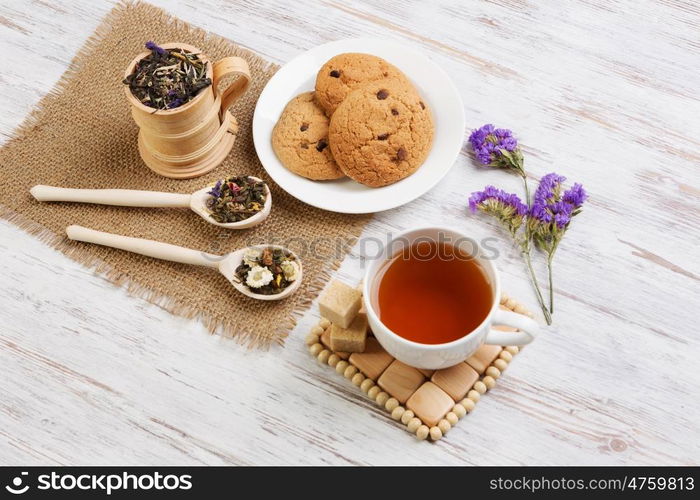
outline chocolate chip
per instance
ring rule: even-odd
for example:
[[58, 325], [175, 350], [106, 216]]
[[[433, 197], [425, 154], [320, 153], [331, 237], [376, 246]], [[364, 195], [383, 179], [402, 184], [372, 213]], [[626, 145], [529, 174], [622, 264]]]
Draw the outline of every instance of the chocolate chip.
[[425, 109], [425, 105], [423, 101], [420, 101], [419, 103], [422, 109]]
[[392, 108], [391, 111], [392, 115], [397, 116], [395, 115], [399, 115], [399, 111], [395, 108]]
[[322, 152], [328, 145], [328, 144], [325, 139], [320, 139], [322, 140], [319, 140], [316, 146], [316, 150], [320, 152]]
[[407, 159], [408, 155], [407, 150], [402, 147], [398, 149], [396, 157], [398, 161], [403, 161]]
[[308, 123], [302, 123], [300, 127], [300, 131], [306, 131], [308, 129], [309, 125]]
[[386, 99], [389, 95], [389, 93], [386, 89], [382, 89], [378, 91], [376, 95], [377, 99], [382, 100]]
[[301, 141], [300, 146], [303, 149], [307, 149], [309, 148], [309, 144], [306, 142], [302, 142]]
[[339, 78], [341, 73], [337, 70], [333, 70], [330, 72], [330, 76], [334, 78]]
[[377, 139], [383, 141], [388, 139], [389, 135], [389, 133], [385, 133], [378, 136]]

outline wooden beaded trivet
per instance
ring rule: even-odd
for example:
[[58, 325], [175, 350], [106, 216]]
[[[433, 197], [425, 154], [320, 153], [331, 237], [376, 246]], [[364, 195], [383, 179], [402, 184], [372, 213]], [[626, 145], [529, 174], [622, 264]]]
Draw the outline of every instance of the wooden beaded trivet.
[[[374, 337], [368, 336], [364, 353], [347, 353], [333, 352], [330, 346], [329, 331], [330, 322], [323, 318], [313, 327], [305, 340], [310, 352], [318, 361], [335, 369], [391, 415], [392, 419], [402, 422], [408, 431], [421, 440], [430, 439], [437, 442], [463, 417], [474, 410], [476, 404], [487, 391], [494, 388], [497, 381], [521, 348], [514, 346], [499, 346], [483, 345], [466, 361], [450, 368], [439, 370], [425, 370], [413, 368], [396, 360], [382, 348]], [[503, 295], [500, 302], [502, 308], [531, 317], [532, 313], [515, 300]], [[516, 331], [512, 328], [493, 326], [506, 331]]]

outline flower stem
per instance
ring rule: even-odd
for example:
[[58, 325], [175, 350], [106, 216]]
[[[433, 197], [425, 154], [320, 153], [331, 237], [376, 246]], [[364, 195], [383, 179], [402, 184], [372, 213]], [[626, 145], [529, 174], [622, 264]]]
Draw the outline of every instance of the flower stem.
[[529, 248], [529, 244], [526, 250], [525, 248], [522, 253], [524, 255], [528, 267], [531, 280], [544, 316], [546, 321], [547, 325], [552, 325], [552, 320], [551, 315], [544, 301], [537, 278], [532, 265]]
[[549, 290], [549, 306], [550, 314], [554, 314], [553, 303], [553, 286], [552, 269], [553, 253], [548, 256], [548, 268]]
[[523, 178], [524, 186], [525, 191], [526, 205], [530, 206], [530, 195], [529, 188], [527, 180], [527, 176], [523, 173], [522, 178]]

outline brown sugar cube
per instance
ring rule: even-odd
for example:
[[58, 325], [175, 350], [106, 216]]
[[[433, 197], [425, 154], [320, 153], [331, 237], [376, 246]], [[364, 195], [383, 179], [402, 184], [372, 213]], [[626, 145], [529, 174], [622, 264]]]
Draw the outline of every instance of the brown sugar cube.
[[483, 374], [488, 366], [497, 358], [502, 349], [500, 346], [490, 345], [483, 345], [470, 357], [465, 361], [480, 374]]
[[344, 328], [334, 323], [331, 324], [330, 331], [330, 343], [333, 351], [349, 352], [351, 353], [364, 351], [366, 342], [368, 326], [366, 314], [358, 314], [348, 327]]
[[362, 296], [361, 292], [340, 281], [332, 281], [319, 299], [319, 308], [321, 316], [329, 320], [333, 323], [343, 328], [348, 328], [359, 311], [362, 304]]
[[406, 407], [410, 410], [428, 426], [436, 426], [445, 415], [451, 410], [454, 405], [453, 399], [443, 390], [433, 383], [428, 381], [421, 385], [406, 402]]
[[394, 359], [391, 355], [386, 352], [375, 338], [367, 338], [364, 352], [360, 353], [353, 353], [348, 360], [353, 364], [365, 375], [369, 378], [376, 381], [385, 369], [391, 364]]
[[462, 400], [478, 379], [479, 375], [472, 367], [463, 362], [454, 366], [441, 370], [437, 370], [432, 376], [431, 381], [443, 390], [456, 402]]
[[[328, 327], [323, 333], [320, 337], [321, 343], [328, 349], [333, 350], [331, 346], [330, 335], [330, 331], [331, 327]], [[333, 352], [342, 359], [346, 360], [350, 357], [350, 353], [344, 352], [337, 352]]]
[[395, 359], [388, 368], [383, 373], [380, 377], [377, 382], [381, 388], [399, 401], [399, 403], [404, 403], [416, 390], [420, 386], [424, 380], [423, 374], [417, 369], [409, 366]]

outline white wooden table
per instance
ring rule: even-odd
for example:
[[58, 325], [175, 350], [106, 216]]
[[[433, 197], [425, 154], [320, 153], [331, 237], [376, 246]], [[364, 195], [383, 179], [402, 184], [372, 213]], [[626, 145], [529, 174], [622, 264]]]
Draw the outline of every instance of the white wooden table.
[[[310, 360], [302, 339], [317, 315], [312, 309], [283, 348], [250, 353], [233, 342], [207, 335], [200, 324], [178, 318], [115, 287], [6, 222], [0, 222], [0, 464], [663, 464], [700, 462], [699, 344], [698, 315], [700, 156], [700, 8], [691, 0], [638, 1], [400, 1], [229, 2], [213, 0], [157, 1], [180, 18], [235, 40], [280, 64], [314, 45], [343, 37], [372, 36], [396, 39], [425, 52], [448, 71], [462, 92], [470, 128], [489, 121], [515, 130], [525, 147], [527, 169], [535, 178], [554, 170], [584, 184], [592, 197], [560, 248], [556, 262], [556, 323], [516, 360], [493, 392], [440, 443], [418, 442], [338, 375]], [[51, 89], [75, 53], [113, 4], [109, 1], [6, 0], [0, 7], [2, 52], [0, 133], [6, 139], [40, 98]], [[400, 209], [378, 215], [366, 231], [367, 236], [430, 221], [453, 225], [480, 237], [498, 236], [502, 254], [498, 261], [506, 291], [537, 308], [522, 262], [494, 224], [465, 212], [467, 194], [491, 182], [518, 191], [516, 177], [477, 168], [464, 153], [445, 180], [427, 196]], [[361, 272], [357, 255], [350, 255], [338, 276], [356, 282]]]

